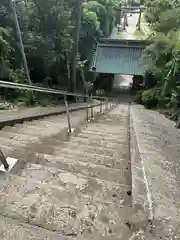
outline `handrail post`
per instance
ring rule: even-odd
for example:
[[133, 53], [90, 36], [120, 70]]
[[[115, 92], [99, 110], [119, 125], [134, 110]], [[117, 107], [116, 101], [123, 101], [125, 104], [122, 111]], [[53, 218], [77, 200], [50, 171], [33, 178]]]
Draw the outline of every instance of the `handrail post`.
[[91, 118], [93, 121], [94, 117], [93, 105], [91, 107]]
[[108, 99], [106, 97], [106, 113], [108, 110]]
[[0, 159], [4, 167], [4, 169], [8, 170], [9, 168], [9, 164], [8, 164], [6, 159], [1, 149], [0, 150]]
[[100, 114], [102, 114], [102, 100], [100, 103]]
[[89, 120], [89, 106], [87, 106], [86, 111], [86, 119], [88, 123]]
[[68, 105], [67, 101], [67, 97], [68, 96], [64, 95], [64, 99], [66, 110], [67, 119], [68, 123], [68, 130], [70, 134], [72, 132], [70, 118]]

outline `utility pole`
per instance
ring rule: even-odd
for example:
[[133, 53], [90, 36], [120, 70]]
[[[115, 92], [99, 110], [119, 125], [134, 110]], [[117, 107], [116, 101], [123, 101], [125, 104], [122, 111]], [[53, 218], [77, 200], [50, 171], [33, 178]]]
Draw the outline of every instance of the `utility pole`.
[[77, 84], [76, 80], [77, 78], [77, 57], [79, 49], [79, 43], [80, 37], [81, 25], [82, 9], [82, 5], [81, 0], [77, 0], [77, 5], [74, 6], [75, 24], [74, 44], [73, 49], [73, 55], [72, 72], [72, 77], [73, 87], [73, 91], [76, 92]]
[[25, 53], [22, 39], [21, 32], [18, 19], [16, 10], [14, 1], [13, 0], [9, 0], [9, 3], [12, 10], [14, 22], [15, 22], [16, 31], [19, 43], [19, 46], [23, 61], [24, 68], [27, 79], [29, 84], [32, 85], [32, 82], [30, 78], [28, 66], [26, 57]]

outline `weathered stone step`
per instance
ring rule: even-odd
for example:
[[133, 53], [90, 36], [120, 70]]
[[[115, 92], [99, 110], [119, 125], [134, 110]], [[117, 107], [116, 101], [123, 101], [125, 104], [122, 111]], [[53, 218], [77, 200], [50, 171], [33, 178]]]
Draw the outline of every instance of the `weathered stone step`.
[[118, 155], [118, 152], [117, 154], [117, 158], [113, 157], [109, 157], [109, 160], [107, 157], [99, 156], [98, 154], [89, 156], [88, 155], [84, 157], [83, 153], [79, 152], [79, 155], [72, 150], [72, 154], [68, 148], [67, 151], [62, 150], [65, 148], [55, 147], [46, 145], [44, 148], [44, 144], [40, 145], [35, 144], [31, 146], [26, 146], [25, 149], [18, 149], [13, 151], [10, 149], [5, 150], [6, 156], [8, 156], [16, 158], [21, 160], [21, 162], [36, 162], [36, 160], [34, 160], [34, 153], [38, 152], [40, 156], [43, 156], [43, 154], [49, 155], [53, 155], [56, 159], [61, 159], [66, 162], [69, 160], [73, 160], [76, 159], [80, 162], [88, 164], [93, 164], [101, 166], [108, 168], [106, 169], [113, 168], [119, 170], [119, 171], [130, 170], [130, 162], [129, 162], [127, 154], [123, 153]]
[[[111, 129], [111, 127], [114, 128], [114, 126], [120, 125], [124, 125], [126, 122], [127, 121], [123, 118], [124, 119], [114, 119], [100, 118], [99, 120], [95, 120], [96, 125], [102, 127], [103, 127], [105, 124], [107, 128], [108, 125]], [[102, 125], [102, 126], [99, 125], [103, 124]], [[106, 120], [106, 125], [105, 123]]]
[[121, 184], [130, 185], [131, 183], [130, 174], [129, 169], [125, 169], [123, 168], [120, 170], [110, 168], [100, 165], [96, 165], [88, 162], [84, 162], [74, 159], [58, 157], [52, 156], [54, 155], [37, 154], [37, 158], [35, 162], [39, 164], [42, 164], [50, 167], [54, 167], [60, 169], [64, 171], [69, 171], [73, 173], [81, 174], [85, 176], [90, 177], [98, 178], [102, 180], [105, 180], [115, 182]]
[[[64, 114], [60, 115], [47, 117], [40, 119], [40, 121], [49, 121], [54, 123], [58, 123], [57, 122], [62, 120], [63, 118], [63, 120], [66, 119], [66, 114]], [[33, 121], [32, 122], [39, 124], [39, 120], [35, 120]], [[80, 112], [82, 112], [81, 110]], [[74, 116], [74, 113], [73, 114]]]
[[41, 181], [39, 182], [47, 183], [53, 186], [59, 186], [69, 191], [74, 193], [87, 195], [95, 200], [104, 204], [111, 203], [115, 203], [119, 205], [131, 205], [131, 196], [128, 194], [131, 189], [131, 186], [127, 186], [109, 182], [98, 179], [92, 179], [80, 174], [76, 174], [69, 172], [62, 171], [61, 169], [58, 169], [37, 164], [29, 164], [31, 163], [25, 165], [24, 169], [17, 174], [21, 176], [31, 180], [31, 179]]
[[90, 127], [86, 127], [88, 128], [83, 129], [83, 133], [87, 133], [86, 134], [91, 136], [92, 135], [97, 134], [99, 136], [104, 137], [105, 135], [109, 138], [119, 139], [119, 135], [123, 133], [124, 132], [124, 128], [121, 130], [120, 128], [118, 132], [117, 130], [116, 133], [110, 133], [108, 129], [108, 131], [105, 129], [101, 131], [98, 129], [91, 129]]
[[78, 135], [79, 136], [73, 137], [71, 138], [71, 142], [76, 143], [85, 143], [92, 146], [98, 146], [96, 145], [103, 147], [103, 148], [112, 149], [116, 150], [118, 148], [118, 144], [126, 144], [127, 141], [128, 140], [123, 138], [118, 141], [119, 142], [113, 141], [103, 140], [100, 138], [94, 139], [96, 138], [90, 138]]
[[103, 131], [104, 129], [108, 129], [106, 130], [110, 132], [108, 133], [114, 134], [112, 133], [117, 133], [117, 127], [118, 125], [121, 129], [123, 127], [121, 126], [125, 124], [118, 124], [113, 126], [111, 126], [107, 125], [105, 120], [104, 120], [100, 123], [99, 124], [99, 120], [96, 122], [94, 121], [89, 124], [88, 127], [90, 129], [94, 130]]
[[[3, 131], [11, 131], [18, 133], [23, 131], [24, 133], [32, 135], [32, 131], [34, 133], [36, 129], [36, 132], [41, 131], [41, 132], [45, 130], [43, 129], [46, 129], [46, 131], [52, 131], [49, 129], [54, 129], [53, 132], [53, 134], [55, 130], [61, 129], [67, 127], [67, 119], [66, 115], [62, 115], [59, 117], [60, 116], [48, 117], [46, 118], [41, 120], [37, 120], [33, 121], [25, 122], [22, 124], [17, 124], [13, 127], [8, 127], [8, 126], [3, 128]], [[82, 116], [83, 113], [85, 119], [85, 111], [79, 111], [75, 113], [72, 113], [71, 115], [72, 125], [76, 124], [80, 121], [79, 118], [83, 119]]]
[[106, 138], [107, 139], [116, 141], [116, 140], [118, 141], [119, 140], [119, 136], [127, 134], [126, 133], [126, 132], [124, 128], [121, 130], [120, 128], [116, 133], [112, 134], [109, 134], [108, 131], [107, 133], [105, 128], [104, 131], [100, 132], [97, 130], [98, 131], [88, 129], [84, 129], [80, 134], [84, 134], [91, 138], [96, 136], [98, 138], [102, 138], [102, 139]]
[[[63, 128], [63, 127], [58, 131], [60, 132], [56, 131], [56, 133], [51, 132], [52, 135], [48, 136], [45, 137], [47, 138], [43, 138], [44, 134], [48, 133], [48, 131], [36, 131], [32, 130], [28, 131], [27, 130], [22, 132], [23, 133], [16, 131], [16, 127], [15, 129], [14, 127], [15, 131], [4, 131], [4, 130], [0, 132], [0, 137], [2, 137], [6, 139], [11, 139], [19, 141], [37, 142], [40, 143], [42, 142], [42, 138], [44, 142], [46, 139], [52, 141], [53, 144], [51, 145], [57, 144], [58, 146], [60, 142], [62, 145], [64, 139], [62, 137], [64, 133], [65, 131], [66, 133], [66, 128]], [[60, 140], [61, 139], [63, 140]]]
[[97, 121], [97, 124], [99, 124], [104, 121], [106, 121], [108, 125], [109, 123], [111, 124], [113, 122], [118, 124], [120, 123], [124, 123], [126, 118], [125, 116], [117, 116], [117, 114], [112, 114], [112, 112], [109, 113], [104, 115], [98, 120], [100, 121]]
[[81, 151], [72, 151], [70, 154], [70, 149], [66, 149], [66, 151], [65, 152], [63, 148], [62, 150], [58, 151], [55, 151], [54, 154], [56, 156], [60, 156], [64, 158], [78, 159], [78, 161], [79, 161], [90, 164], [100, 165], [104, 166], [108, 168], [113, 168], [119, 170], [127, 169], [129, 163], [127, 154], [123, 153], [118, 155], [118, 152], [116, 156], [110, 157], [103, 155], [89, 153], [86, 151], [84, 152], [80, 150]]
[[[49, 126], [36, 127], [34, 126], [16, 125], [15, 126], [8, 129], [9, 128], [3, 128], [3, 131], [6, 132], [21, 134], [29, 135], [32, 136], [36, 136], [36, 135], [40, 136], [45, 135], [49, 135], [52, 131], [53, 135], [56, 131], [56, 134], [58, 129], [56, 126], [47, 127]], [[62, 129], [63, 125], [59, 126], [60, 129]]]
[[9, 155], [13, 150], [12, 146], [10, 147], [3, 145], [0, 144], [1, 151], [3, 151], [3, 152], [6, 157], [9, 156]]
[[20, 141], [7, 138], [0, 137], [0, 145], [3, 146], [11, 147], [15, 147], [19, 146], [24, 147], [27, 145], [26, 141]]
[[2, 130], [0, 132], [0, 137], [6, 138], [7, 139], [11, 139], [19, 141], [38, 141], [41, 140], [37, 137], [32, 135], [30, 136], [23, 133], [16, 133], [12, 131], [7, 132]]
[[[129, 228], [125, 223], [132, 216], [133, 212], [131, 208], [127, 207], [122, 208], [112, 204], [103, 205], [84, 196], [71, 193], [64, 190], [59, 187], [51, 187], [47, 184], [43, 184], [35, 181], [14, 176], [10, 176], [8, 180], [9, 182], [0, 193], [0, 213], [7, 217], [11, 217], [30, 224], [39, 226], [52, 231], [57, 231], [61, 234], [75, 237], [75, 239], [79, 239], [79, 236], [91, 239], [99, 239], [106, 237], [111, 237], [112, 240], [117, 239], [122, 240], [130, 238], [131, 232]], [[92, 237], [92, 231], [93, 233], [93, 238]]]
[[127, 146], [126, 145], [124, 149], [123, 148], [123, 152], [121, 152], [120, 147], [120, 146], [124, 146], [123, 144], [119, 145], [119, 147], [117, 147], [117, 150], [110, 148], [111, 149], [104, 148], [98, 145], [94, 146], [89, 145], [86, 143], [80, 143], [66, 142], [68, 143], [64, 143], [62, 146], [63, 149], [66, 148], [73, 150], [73, 151], [77, 149], [77, 150], [82, 151], [87, 151], [89, 153], [93, 153], [101, 155], [106, 155], [104, 156], [111, 157], [116, 156], [118, 161], [118, 157], [120, 161], [121, 159], [120, 155], [121, 156], [122, 156], [124, 151], [125, 153], [127, 148]]
[[108, 142], [117, 144], [122, 143], [122, 140], [125, 140], [127, 140], [127, 134], [124, 133], [124, 131], [121, 135], [120, 133], [122, 139], [118, 139], [120, 140], [116, 139], [106, 136], [106, 133], [103, 138], [102, 136], [97, 134], [98, 135], [94, 134], [87, 134], [86, 132], [82, 132], [80, 133], [76, 136], [83, 138], [91, 140], [98, 140], [102, 142]]
[[27, 224], [21, 222], [17, 220], [8, 218], [1, 215], [0, 218], [0, 239], [5, 240], [46, 240], [44, 239], [51, 240], [72, 240], [72, 238], [68, 238], [60, 234], [54, 233], [45, 229]]
[[[123, 166], [126, 168], [129, 161], [128, 150], [126, 154], [125, 149], [123, 151], [123, 152], [118, 151], [111, 155], [113, 156], [108, 156], [104, 154], [100, 154], [95, 151], [96, 150], [89, 151], [85, 148], [78, 148], [78, 149], [67, 147], [69, 148], [62, 147], [60, 148], [55, 146], [54, 148], [53, 146], [54, 152], [53, 156], [57, 156], [66, 158], [77, 159], [80, 161], [86, 162], [90, 164], [93, 163], [97, 165], [101, 165], [105, 166], [109, 168], [114, 168], [121, 169], [122, 167], [122, 160], [123, 162]], [[127, 165], [126, 163], [127, 161]]]
[[[34, 131], [42, 131], [46, 130], [50, 131], [49, 130], [51, 131], [57, 129], [56, 123], [55, 125], [53, 124], [46, 126], [48, 125], [42, 124], [40, 125], [42, 126], [30, 125], [26, 125], [22, 124], [24, 125], [16, 125], [15, 128], [20, 131], [23, 131], [23, 133], [26, 133], [27, 130], [27, 132]], [[60, 127], [65, 125], [65, 122], [64, 124], [62, 123], [58, 126]]]
[[46, 120], [41, 120], [40, 122], [36, 123], [34, 121], [27, 124], [26, 125], [25, 127], [30, 128], [41, 128], [39, 129], [46, 127], [51, 127], [49, 128], [54, 127], [60, 128], [60, 127], [65, 125], [66, 123], [67, 125], [67, 121], [65, 118], [64, 120], [60, 119], [62, 120], [57, 123], [58, 122], [49, 122], [48, 120], [44, 121]]
[[[49, 127], [56, 126], [57, 128], [61, 128], [61, 126], [65, 126], [64, 125], [63, 121], [57, 122], [59, 123], [54, 122], [50, 123], [52, 122], [44, 122], [43, 120], [39, 120], [39, 122], [38, 120], [36, 124], [36, 121], [28, 122], [26, 122], [22, 124], [17, 124], [13, 127], [7, 126], [6, 125], [3, 129], [4, 132], [11, 132], [18, 133], [23, 131], [27, 129], [31, 129], [31, 130], [35, 128], [37, 129], [41, 129], [45, 127]], [[66, 119], [65, 123], [67, 121]]]
[[[61, 130], [66, 128], [66, 125], [65, 124], [60, 126], [59, 127], [58, 129], [57, 127], [52, 125], [51, 127], [45, 126], [40, 127], [42, 128], [38, 127], [28, 126], [29, 127], [23, 126], [21, 127], [23, 128], [18, 128], [18, 126], [15, 126], [13, 130], [12, 128], [12, 131], [8, 131], [10, 132], [32, 136], [42, 137], [55, 135], [59, 132], [58, 131], [60, 132]], [[4, 129], [3, 131], [5, 132]]]
[[[4, 141], [9, 147], [17, 143], [11, 156], [20, 160], [12, 170], [10, 175], [0, 175], [0, 214], [34, 225], [71, 237], [75, 240], [129, 240], [131, 236], [131, 230], [127, 223], [130, 223], [133, 212], [131, 205], [131, 172], [128, 151], [127, 127], [125, 122], [127, 114], [126, 107], [122, 106], [122, 108], [100, 117], [98, 121], [96, 120], [92, 121], [83, 129], [81, 133], [76, 133], [70, 138], [71, 142], [62, 143], [61, 139], [62, 129], [66, 129], [67, 125], [67, 120], [65, 114], [61, 120], [55, 117], [51, 119], [47, 118], [40, 121], [36, 121], [15, 127], [13, 129], [20, 129], [24, 135], [15, 132], [13, 133], [3, 130]], [[73, 126], [80, 122], [79, 117], [83, 116], [81, 119], [86, 117], [86, 111], [71, 116]], [[6, 140], [16, 140], [10, 143]]]
[[[121, 184], [130, 185], [130, 180], [129, 171], [130, 171], [128, 163], [124, 162], [125, 161], [121, 162], [124, 166], [119, 169], [114, 169], [109, 166], [106, 167], [102, 165], [93, 164], [88, 161], [83, 163], [83, 159], [79, 160], [80, 159], [75, 160], [72, 155], [72, 158], [68, 157], [60, 157], [52, 155], [48, 155], [43, 153], [35, 153], [33, 154], [32, 150], [27, 149], [25, 153], [18, 151], [19, 152], [14, 152], [11, 154], [9, 154], [10, 157], [14, 157], [18, 159], [19, 159], [19, 163], [23, 164], [26, 162], [42, 164], [47, 166], [52, 167], [58, 168], [64, 171], [68, 171], [73, 173], [82, 174], [88, 177], [99, 178], [103, 180], [112, 181], [116, 182]], [[128, 167], [128, 169], [125, 168]]]
[[[119, 144], [113, 143], [115, 142], [110, 142], [107, 140], [94, 140], [78, 137], [72, 137], [72, 142], [71, 140], [72, 145], [69, 145], [69, 143], [66, 143], [70, 149], [74, 149], [73, 144], [75, 144], [75, 146], [79, 146], [78, 148], [82, 149], [83, 147], [87, 145], [88, 147], [92, 149], [92, 150], [89, 150], [90, 154], [92, 153], [90, 152], [94, 152], [93, 149], [94, 147], [96, 152], [97, 145], [98, 146], [100, 146], [99, 151], [97, 149], [97, 152], [101, 155], [102, 152], [103, 154], [103, 148], [107, 150], [108, 149], [114, 153], [115, 151], [120, 152], [117, 154], [120, 154], [122, 158], [126, 157], [126, 153], [124, 154], [123, 152], [128, 152], [127, 151], [127, 146], [125, 142], [120, 140]], [[35, 131], [29, 131], [30, 135], [28, 135], [27, 130], [24, 134], [18, 133], [14, 133], [1, 131], [0, 140], [0, 144], [2, 148], [2, 146], [13, 147], [17, 147], [21, 146], [24, 147], [28, 145], [28, 144], [32, 144], [38, 142], [39, 144], [41, 143], [40, 139], [47, 131], [41, 134], [39, 131], [33, 132]], [[60, 140], [58, 140], [54, 138], [51, 144], [51, 140], [45, 139], [44, 145], [45, 143], [47, 146], [46, 150], [50, 149], [50, 151], [53, 151], [54, 145], [56, 146], [57, 145], [56, 149], [59, 150], [58, 148], [64, 143]], [[121, 147], [125, 148], [123, 150], [122, 155], [121, 152], [117, 150], [123, 148]], [[59, 135], [58, 139], [62, 137]], [[56, 135], [54, 136], [57, 136], [57, 132], [56, 130]], [[53, 134], [52, 132], [49, 133]], [[82, 145], [82, 147], [80, 146], [79, 145]], [[112, 155], [111, 153], [110, 156]]]

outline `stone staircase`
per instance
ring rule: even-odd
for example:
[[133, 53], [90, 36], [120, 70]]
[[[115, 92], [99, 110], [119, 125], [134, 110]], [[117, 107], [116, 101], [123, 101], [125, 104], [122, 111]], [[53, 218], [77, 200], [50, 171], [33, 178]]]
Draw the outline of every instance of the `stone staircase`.
[[[13, 239], [23, 240], [30, 239], [45, 240], [43, 239], [53, 240], [57, 239], [62, 240], [66, 239], [87, 240], [128, 240], [132, 236], [132, 232], [138, 228], [137, 209], [132, 209], [131, 188], [131, 173], [129, 137], [129, 107], [125, 104], [121, 104], [109, 112], [100, 116], [95, 120], [89, 123], [68, 138], [65, 132], [67, 121], [65, 115], [51, 117], [22, 124], [18, 124], [13, 127], [4, 127], [0, 133], [0, 145], [8, 156], [16, 157], [19, 161], [10, 173], [0, 173], [0, 239], [8, 240]], [[84, 112], [85, 111], [79, 111], [73, 115], [74, 127]]]

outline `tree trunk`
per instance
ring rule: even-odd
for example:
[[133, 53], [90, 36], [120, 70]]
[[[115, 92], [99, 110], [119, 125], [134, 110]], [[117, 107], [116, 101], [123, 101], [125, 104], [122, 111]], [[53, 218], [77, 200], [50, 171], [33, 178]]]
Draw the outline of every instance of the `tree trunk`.
[[140, 32], [141, 28], [141, 26], [140, 28], [141, 24], [141, 20], [142, 10], [140, 8], [139, 16], [138, 20], [137, 27]]
[[75, 25], [74, 40], [73, 53], [72, 70], [72, 77], [73, 87], [73, 91], [76, 92], [77, 84], [76, 82], [77, 78], [77, 58], [79, 47], [79, 42], [81, 26], [82, 8], [81, 0], [78, 0], [76, 6], [74, 6], [74, 12], [76, 27]]

